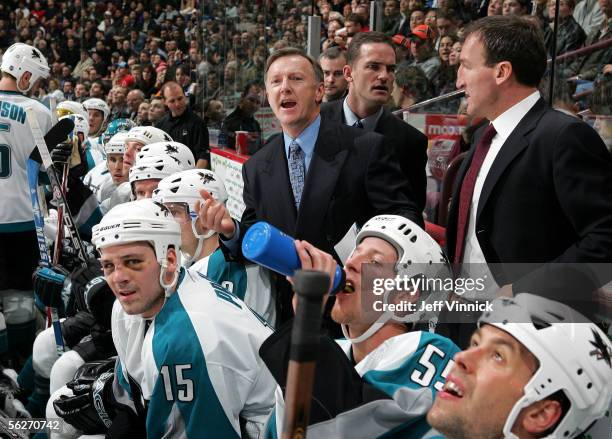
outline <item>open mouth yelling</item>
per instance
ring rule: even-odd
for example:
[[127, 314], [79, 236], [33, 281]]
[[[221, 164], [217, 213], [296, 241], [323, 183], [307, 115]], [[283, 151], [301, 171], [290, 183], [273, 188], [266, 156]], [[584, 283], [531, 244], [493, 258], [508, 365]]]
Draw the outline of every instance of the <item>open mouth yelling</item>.
[[286, 109], [293, 109], [297, 104], [295, 101], [291, 100], [285, 100], [281, 101], [281, 108]]

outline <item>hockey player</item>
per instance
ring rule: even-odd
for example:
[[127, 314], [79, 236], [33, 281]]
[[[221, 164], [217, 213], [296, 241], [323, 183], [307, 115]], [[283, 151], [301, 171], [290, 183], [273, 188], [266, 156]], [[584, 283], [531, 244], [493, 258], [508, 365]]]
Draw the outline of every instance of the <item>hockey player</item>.
[[104, 151], [106, 158], [105, 162], [97, 164], [84, 178], [84, 183], [95, 193], [101, 209], [104, 214], [109, 210], [108, 206], [110, 198], [112, 194], [120, 184], [127, 181], [127, 177], [123, 173], [123, 155], [125, 148], [125, 139], [128, 132], [119, 132], [104, 144]]
[[569, 439], [577, 436], [605, 414], [612, 402], [612, 344], [607, 335], [594, 324], [565, 304], [531, 294], [523, 293], [511, 298], [498, 298], [493, 303], [493, 311], [484, 313], [479, 322], [479, 327], [472, 336], [469, 348], [455, 355], [455, 364], [427, 416], [428, 422], [448, 439], [471, 438], [504, 438], [513, 439], [550, 438]]
[[158, 142], [149, 144], [142, 147], [136, 155], [136, 159], [138, 160], [144, 157], [159, 155], [167, 155], [173, 157], [180, 162], [184, 170], [193, 169], [195, 166], [195, 160], [192, 151], [185, 145], [179, 142], [169, 141], [171, 142]]
[[[322, 337], [321, 350], [316, 370], [308, 438], [348, 437], [355, 438], [425, 438], [431, 430], [425, 418], [436, 393], [441, 389], [458, 347], [448, 339], [433, 333], [413, 330], [390, 312], [383, 312], [374, 323], [366, 315], [367, 304], [374, 295], [371, 286], [363, 284], [365, 267], [381, 267], [381, 279], [392, 279], [398, 276], [433, 278], [447, 272], [448, 263], [439, 245], [415, 223], [400, 216], [382, 215], [370, 219], [357, 235], [355, 248], [345, 265], [347, 288], [337, 294], [331, 317], [341, 325], [347, 339], [338, 342], [341, 349], [327, 337]], [[284, 325], [264, 343], [260, 353], [281, 387], [285, 385], [291, 325]], [[333, 279], [336, 263], [332, 256], [321, 251], [304, 241], [295, 241], [302, 269], [314, 269], [328, 272]], [[276, 394], [277, 400], [276, 410], [268, 425], [268, 437], [279, 437], [282, 430], [284, 407], [283, 396], [279, 386]]]
[[[198, 169], [191, 169], [174, 174], [161, 180], [153, 194], [153, 199], [166, 205], [181, 228], [181, 244], [182, 266], [202, 273], [237, 296], [269, 323], [274, 324], [275, 310], [272, 288], [269, 276], [265, 268], [252, 264], [246, 266], [240, 263], [226, 261], [219, 246], [218, 235], [214, 231], [203, 228], [198, 218], [196, 205], [202, 200], [200, 191], [204, 190], [219, 203], [225, 203], [227, 199], [226, 188], [221, 178], [210, 170]], [[149, 152], [144, 149], [156, 149], [155, 144], [143, 148], [138, 157]], [[191, 154], [187, 146], [183, 147]]]
[[157, 128], [150, 126], [133, 127], [128, 133], [128, 137], [126, 139], [126, 147], [124, 155], [124, 168], [126, 173], [134, 163], [137, 153], [146, 145], [158, 142], [170, 142], [174, 140], [165, 132]]
[[108, 141], [116, 134], [120, 132], [129, 132], [132, 128], [136, 126], [132, 120], [125, 118], [122, 118], [113, 120], [109, 123], [107, 128], [101, 136], [102, 146]]
[[35, 331], [35, 314], [31, 275], [39, 260], [38, 244], [34, 226], [32, 208], [28, 187], [26, 161], [35, 148], [35, 141], [26, 118], [26, 108], [33, 109], [43, 134], [47, 133], [53, 124], [50, 109], [25, 94], [36, 91], [40, 79], [48, 77], [49, 71], [47, 61], [40, 51], [31, 46], [21, 43], [15, 43], [4, 52], [0, 68], [1, 73], [0, 86], [0, 192], [2, 196], [0, 211], [0, 297], [3, 315], [0, 314], [0, 340], [7, 340], [6, 331], [8, 332], [8, 344], [0, 345], [0, 355], [10, 349], [11, 353], [20, 350], [27, 354], [31, 349]]
[[153, 192], [157, 187], [159, 182], [164, 178], [183, 170], [180, 164], [174, 158], [163, 155], [158, 156], [146, 157], [141, 159], [137, 159], [135, 165], [129, 169], [129, 181], [134, 199], [139, 200], [152, 197]]
[[[241, 300], [198, 273], [180, 268], [180, 228], [164, 206], [151, 200], [140, 200], [115, 207], [104, 218], [95, 231], [93, 241], [100, 253], [106, 280], [117, 298], [112, 315], [112, 332], [118, 356], [114, 373], [103, 374], [92, 384], [79, 386], [80, 380], [71, 385], [80, 395], [55, 400], [56, 413], [72, 424], [89, 434], [108, 432], [106, 437], [113, 437], [121, 427], [131, 429], [133, 437], [145, 437], [144, 431], [135, 431], [139, 425], [143, 426], [148, 438], [175, 437], [249, 438], [258, 436], [273, 404], [274, 381], [258, 356], [259, 345], [271, 332]], [[92, 391], [97, 396], [94, 404]]]
[[105, 130], [109, 121], [110, 109], [107, 103], [101, 99], [97, 98], [89, 98], [82, 103], [83, 107], [88, 111], [88, 121], [90, 126], [90, 130], [88, 136], [90, 142], [94, 148], [101, 150], [102, 144], [100, 140], [100, 137]]

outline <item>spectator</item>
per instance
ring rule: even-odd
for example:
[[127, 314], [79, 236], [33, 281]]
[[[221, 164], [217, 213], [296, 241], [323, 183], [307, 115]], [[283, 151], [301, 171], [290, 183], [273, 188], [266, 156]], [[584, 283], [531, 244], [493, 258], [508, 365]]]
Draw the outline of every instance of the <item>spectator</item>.
[[90, 93], [90, 97], [103, 99], [105, 96], [105, 88], [102, 82], [98, 81], [93, 81], [91, 85], [89, 93]]
[[127, 88], [120, 86], [116, 86], [112, 88], [111, 113], [111, 120], [122, 118], [129, 118], [130, 112], [127, 106]]
[[412, 31], [415, 27], [419, 25], [424, 24], [425, 19], [425, 15], [423, 11], [418, 9], [411, 12], [409, 23], [410, 30], [412, 33]]
[[142, 90], [145, 96], [149, 96], [153, 95], [156, 90], [155, 84], [157, 78], [157, 74], [155, 70], [151, 64], [146, 64], [142, 70], [142, 76], [140, 81], [136, 80], [136, 88]]
[[410, 17], [412, 10], [410, 7], [411, 3], [411, 0], [400, 0], [399, 8], [400, 12], [398, 22], [397, 20], [396, 25], [391, 31], [392, 35], [400, 34], [407, 38], [410, 34]]
[[587, 36], [588, 36], [598, 30], [604, 19], [604, 15], [602, 9], [600, 8], [598, 0], [582, 0], [577, 3], [574, 9], [573, 16], [576, 21], [584, 31]]
[[80, 79], [82, 78], [84, 72], [88, 70], [94, 64], [93, 60], [85, 49], [80, 50], [80, 58], [74, 69], [72, 73], [73, 77]]
[[439, 51], [441, 38], [448, 35], [454, 35], [456, 31], [456, 26], [451, 15], [443, 12], [439, 12], [436, 21], [436, 28], [435, 26], [437, 36], [434, 47], [434, 48]]
[[530, 3], [526, 0], [503, 0], [502, 7], [502, 15], [506, 16], [511, 15], [523, 16], [529, 14], [529, 7]]
[[396, 0], [387, 0], [384, 2], [383, 19], [383, 32], [391, 36], [395, 30], [396, 24], [400, 18]]
[[[457, 76], [457, 65], [450, 65], [450, 55], [452, 52], [452, 48], [456, 41], [455, 37], [451, 35], [445, 35], [440, 40], [440, 47], [438, 52], [441, 63], [437, 71], [431, 80], [434, 90], [434, 95], [441, 95], [452, 91], [456, 89], [455, 84]], [[452, 112], [456, 112], [457, 108], [453, 107]]]
[[503, 0], [490, 0], [487, 9], [487, 16], [498, 15], [502, 15], [503, 10], [502, 1]]
[[[427, 99], [433, 97], [433, 93], [431, 84], [421, 69], [406, 62], [399, 64], [396, 70], [395, 81], [392, 95], [395, 106], [401, 109], [406, 109], [412, 105]], [[428, 108], [422, 108], [413, 111], [418, 112], [427, 112]]]
[[164, 101], [170, 112], [155, 125], [157, 128], [161, 129], [167, 133], [176, 141], [187, 145], [193, 153], [197, 161], [196, 168], [209, 168], [210, 157], [208, 131], [201, 118], [188, 108], [187, 101], [181, 86], [177, 83], [173, 81], [168, 81], [163, 87], [161, 91]]
[[328, 102], [342, 98], [348, 89], [348, 83], [345, 79], [343, 69], [346, 64], [346, 55], [337, 47], [332, 47], [323, 52], [320, 56], [319, 60], [324, 76], [324, 92], [325, 90], [323, 101]]
[[137, 126], [147, 126], [151, 125], [149, 120], [150, 102], [144, 101], [139, 104], [137, 116], [135, 121]]
[[62, 87], [62, 91], [66, 100], [74, 100], [75, 98], [74, 89], [74, 85], [71, 79], [64, 81]]
[[151, 125], [155, 125], [164, 118], [167, 110], [162, 97], [153, 97], [151, 100], [149, 110], [148, 118]]
[[256, 82], [251, 82], [247, 84], [242, 92], [240, 100], [235, 110], [224, 119], [222, 125], [221, 130], [227, 137], [227, 146], [232, 149], [235, 144], [235, 131], [245, 131], [249, 132], [249, 139], [248, 146], [249, 154], [253, 154], [261, 148], [262, 140], [261, 135], [262, 131], [260, 125], [254, 116], [261, 106], [262, 96], [262, 89], [260, 84]]
[[77, 102], [81, 102], [81, 103], [85, 100], [89, 98], [89, 94], [87, 88], [84, 83], [78, 82], [75, 87], [74, 90], [74, 97]]
[[127, 95], [126, 101], [128, 109], [129, 114], [129, 118], [135, 121], [137, 117], [139, 112], [139, 108], [141, 104], [145, 99], [145, 95], [140, 89], [135, 89], [130, 91]]
[[[575, 60], [564, 70], [563, 74], [570, 82], [594, 81], [604, 65], [612, 63], [612, 46], [607, 48], [594, 51]], [[612, 36], [612, 26], [608, 25], [609, 20], [612, 19], [612, 0], [599, 0], [599, 4], [605, 17], [600, 27], [593, 33], [586, 38], [585, 45], [588, 46], [598, 42], [606, 40]]]
[[352, 37], [358, 33], [366, 31], [366, 23], [361, 15], [356, 14], [352, 12], [345, 20], [345, 25], [348, 37]]
[[414, 60], [411, 64], [422, 69], [430, 82], [432, 80], [440, 66], [441, 62], [435, 51], [433, 46], [434, 42], [434, 34], [431, 28], [426, 25], [419, 25], [413, 30], [411, 38], [411, 53]]
[[219, 100], [209, 99], [211, 100], [207, 100], [204, 106], [204, 122], [209, 129], [214, 129], [221, 130], [222, 122], [226, 115], [226, 113], [223, 102]]
[[451, 52], [449, 55], [449, 65], [453, 66], [457, 66], [459, 64], [462, 45], [461, 41], [457, 41], [453, 44]]
[[[575, 20], [572, 15], [575, 5], [575, 0], [557, 0], [560, 2], [559, 7], [559, 16], [557, 33], [556, 50], [557, 55], [580, 48], [586, 39], [585, 32]], [[545, 27], [544, 38], [545, 44], [550, 57], [553, 52], [553, 31], [555, 15], [555, 9], [556, 1], [554, 0], [548, 0], [548, 7], [549, 25]]]

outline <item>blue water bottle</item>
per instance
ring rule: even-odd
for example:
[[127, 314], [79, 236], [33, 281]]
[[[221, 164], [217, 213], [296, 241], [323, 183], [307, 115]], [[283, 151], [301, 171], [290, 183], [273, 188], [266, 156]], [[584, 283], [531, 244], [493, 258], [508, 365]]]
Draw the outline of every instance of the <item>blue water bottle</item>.
[[[271, 270], [286, 276], [293, 276], [295, 271], [301, 268], [301, 264], [294, 243], [294, 239], [266, 222], [260, 221], [251, 226], [244, 236], [242, 247], [243, 255], [248, 259]], [[343, 269], [337, 265], [333, 282], [332, 294], [339, 292], [345, 287], [345, 274]]]

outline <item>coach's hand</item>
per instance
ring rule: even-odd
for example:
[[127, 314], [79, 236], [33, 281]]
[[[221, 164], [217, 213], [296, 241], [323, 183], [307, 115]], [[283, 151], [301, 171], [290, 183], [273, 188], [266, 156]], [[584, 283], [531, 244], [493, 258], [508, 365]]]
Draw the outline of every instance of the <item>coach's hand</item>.
[[203, 189], [199, 191], [203, 199], [203, 201], [196, 202], [195, 208], [198, 214], [198, 218], [200, 226], [205, 229], [212, 230], [222, 235], [227, 239], [230, 239], [234, 236], [236, 229], [234, 222], [224, 204], [214, 199], [207, 191]]

